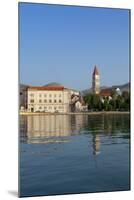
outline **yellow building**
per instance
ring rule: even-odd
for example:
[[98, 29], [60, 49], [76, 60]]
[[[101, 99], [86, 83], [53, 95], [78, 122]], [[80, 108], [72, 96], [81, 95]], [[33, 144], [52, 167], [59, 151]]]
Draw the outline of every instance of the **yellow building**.
[[63, 113], [70, 112], [70, 106], [71, 96], [74, 91], [63, 86], [58, 84], [49, 84], [45, 86], [28, 87], [27, 90], [27, 104], [28, 112], [58, 112]]

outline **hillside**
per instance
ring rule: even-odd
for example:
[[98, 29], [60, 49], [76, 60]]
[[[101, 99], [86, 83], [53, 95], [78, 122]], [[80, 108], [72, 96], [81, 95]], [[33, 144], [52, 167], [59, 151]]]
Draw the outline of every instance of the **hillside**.
[[[104, 89], [108, 88], [106, 89], [111, 89], [118, 88], [122, 91], [120, 92], [127, 91], [129, 92], [130, 90], [130, 82], [125, 84], [119, 85], [114, 85], [110, 87], [106, 86], [104, 86], [100, 87], [100, 90]], [[90, 93], [92, 92], [92, 88], [89, 89], [88, 89], [81, 91], [82, 96], [83, 95], [87, 95], [85, 94]]]

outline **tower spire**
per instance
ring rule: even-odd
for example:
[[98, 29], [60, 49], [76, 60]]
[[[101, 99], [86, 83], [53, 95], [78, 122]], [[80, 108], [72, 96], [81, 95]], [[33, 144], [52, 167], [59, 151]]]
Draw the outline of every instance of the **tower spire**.
[[98, 94], [99, 94], [100, 90], [100, 75], [96, 65], [95, 64], [94, 69], [92, 76], [92, 89], [93, 93]]
[[94, 68], [93, 75], [99, 75], [99, 72], [95, 64]]

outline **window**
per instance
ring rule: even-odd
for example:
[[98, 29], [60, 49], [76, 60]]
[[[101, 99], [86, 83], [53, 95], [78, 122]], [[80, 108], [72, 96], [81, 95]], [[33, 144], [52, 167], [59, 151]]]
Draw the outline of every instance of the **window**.
[[47, 94], [44, 94], [44, 97], [47, 97]]
[[61, 97], [61, 94], [59, 94], [59, 97]]
[[40, 109], [42, 109], [41, 105], [39, 108]]
[[49, 94], [49, 98], [50, 97], [53, 95]]
[[47, 107], [44, 107], [45, 110], [47, 110]]
[[54, 103], [56, 103], [56, 99], [54, 99]]
[[52, 103], [52, 101], [53, 100], [49, 99], [49, 103]]
[[42, 97], [41, 93], [40, 95], [39, 93], [39, 97]]
[[56, 94], [54, 94], [54, 97], [56, 97]]
[[32, 99], [31, 98], [30, 103], [34, 103], [34, 99]]
[[50, 105], [49, 107], [50, 111], [52, 108]]
[[32, 93], [29, 95], [32, 97], [34, 97], [34, 94]]
[[44, 99], [44, 103], [47, 103], [47, 101], [48, 100]]
[[42, 103], [42, 101], [43, 100], [39, 99], [39, 103]]
[[58, 107], [54, 107], [55, 111], [57, 108]]
[[60, 98], [59, 103], [62, 103], [62, 100]]

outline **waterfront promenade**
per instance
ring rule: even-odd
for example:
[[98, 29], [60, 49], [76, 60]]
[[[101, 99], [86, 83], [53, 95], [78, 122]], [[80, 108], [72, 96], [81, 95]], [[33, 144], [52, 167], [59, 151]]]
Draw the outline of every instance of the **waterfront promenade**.
[[99, 111], [101, 112], [97, 111], [98, 112], [93, 111], [95, 112], [72, 112], [64, 113], [60, 113], [56, 112], [58, 113], [54, 112], [56, 113], [52, 112], [54, 113], [50, 112], [19, 112], [20, 115], [92, 115], [107, 114], [130, 114], [130, 112], [128, 111]]

